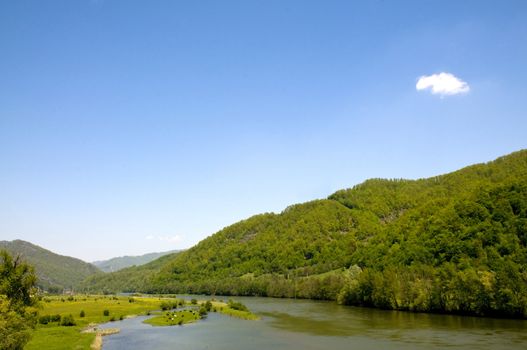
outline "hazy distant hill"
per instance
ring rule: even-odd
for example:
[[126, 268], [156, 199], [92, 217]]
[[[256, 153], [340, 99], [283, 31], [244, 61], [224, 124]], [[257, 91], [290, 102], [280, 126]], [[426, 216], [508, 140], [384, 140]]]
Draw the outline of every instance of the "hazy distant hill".
[[103, 293], [120, 292], [133, 292], [137, 291], [148, 292], [154, 291], [151, 285], [151, 280], [161, 269], [164, 266], [176, 256], [182, 252], [177, 250], [176, 252], [165, 255], [144, 265], [128, 267], [115, 272], [97, 274], [89, 276], [81, 283], [80, 288], [87, 292]]
[[87, 277], [101, 272], [98, 268], [93, 265], [78, 259], [66, 256], [59, 255], [31, 243], [21, 240], [16, 240], [12, 241], [0, 241], [0, 249], [5, 249], [13, 255], [19, 255], [30, 264], [34, 266], [38, 279], [38, 286], [44, 289], [49, 290], [60, 291], [64, 288], [71, 289], [76, 289], [79, 283]]
[[174, 250], [170, 251], [150, 253], [138, 256], [127, 256], [117, 257], [107, 260], [95, 261], [91, 263], [96, 266], [101, 270], [105, 272], [113, 272], [118, 271], [127, 267], [144, 265], [165, 255], [173, 253], [178, 252], [178, 250]]
[[257, 215], [227, 227], [187, 250], [152, 262], [147, 271], [140, 268], [128, 268], [126, 272], [89, 277], [82, 286], [90, 290], [205, 293], [223, 295], [254, 295], [338, 300], [342, 303], [391, 309], [518, 317], [527, 317], [527, 189], [527, 150], [522, 150], [487, 163], [474, 165], [448, 174], [417, 180], [396, 180], [372, 179], [349, 189], [339, 191], [324, 199], [290, 206], [282, 212]]

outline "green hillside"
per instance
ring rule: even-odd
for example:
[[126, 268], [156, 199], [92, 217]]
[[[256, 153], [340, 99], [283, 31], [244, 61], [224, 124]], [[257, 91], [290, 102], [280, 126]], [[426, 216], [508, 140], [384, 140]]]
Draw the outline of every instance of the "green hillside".
[[101, 272], [95, 266], [75, 258], [59, 255], [38, 246], [22, 240], [15, 240], [13, 241], [0, 241], [0, 249], [5, 249], [14, 256], [20, 255], [22, 259], [35, 267], [35, 271], [38, 278], [37, 285], [42, 289], [54, 291], [61, 291], [65, 288], [69, 289], [78, 287], [79, 283], [89, 276]]
[[101, 270], [105, 272], [115, 272], [128, 267], [144, 265], [165, 255], [177, 252], [175, 249], [171, 251], [150, 253], [138, 256], [128, 256], [116, 257], [108, 260], [96, 261], [91, 263]]
[[[164, 260], [158, 271], [152, 270], [137, 290], [161, 292], [183, 292], [333, 299], [342, 303], [393, 309], [520, 317], [527, 317], [527, 165], [527, 151], [523, 150], [488, 163], [471, 166], [449, 174], [421, 180], [394, 180], [372, 179], [350, 189], [338, 191], [326, 199], [291, 206], [279, 214], [262, 214], [234, 224], [205, 239], [193, 248]], [[90, 286], [94, 288], [102, 287], [93, 276]], [[108, 283], [104, 287], [112, 289], [119, 286]], [[129, 276], [141, 273], [132, 269]]]
[[80, 288], [86, 292], [103, 293], [128, 292], [145, 291], [151, 291], [150, 282], [156, 273], [180, 252], [174, 252], [163, 256], [144, 265], [128, 267], [115, 272], [95, 274], [88, 277], [81, 283]]

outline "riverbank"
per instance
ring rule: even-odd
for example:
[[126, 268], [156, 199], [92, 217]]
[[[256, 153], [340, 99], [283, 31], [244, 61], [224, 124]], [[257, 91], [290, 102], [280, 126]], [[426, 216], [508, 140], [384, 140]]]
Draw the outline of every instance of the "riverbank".
[[121, 329], [117, 328], [98, 329], [96, 324], [90, 324], [88, 327], [81, 331], [81, 333], [93, 333], [95, 334], [95, 338], [90, 347], [91, 350], [101, 350], [103, 342], [101, 337], [105, 336], [119, 333]]
[[[209, 312], [206, 321], [200, 321], [186, 326], [156, 327], [143, 323], [144, 317], [126, 320], [119, 325], [122, 333], [104, 338], [104, 350], [141, 350], [148, 349], [157, 350], [172, 349], [201, 350], [205, 349], [224, 350], [252, 350], [325, 349], [344, 350], [352, 348], [364, 349], [402, 350], [415, 349], [438, 350], [449, 348], [454, 349], [482, 350], [491, 348], [496, 350], [523, 349], [527, 340], [527, 321], [392, 311], [339, 305], [333, 302], [278, 298], [242, 297], [234, 299], [244, 304], [253, 312], [262, 318], [256, 322], [244, 321], [234, 317], [229, 317], [218, 312]], [[184, 298], [206, 299], [205, 296], [188, 295]]]
[[[217, 312], [234, 317], [249, 320], [259, 319], [257, 315], [253, 314], [240, 303], [218, 301], [194, 300], [186, 300], [177, 298], [173, 295], [169, 296], [114, 296], [89, 295], [44, 297], [40, 302], [36, 328], [30, 341], [26, 346], [26, 350], [86, 350], [90, 349], [97, 350], [102, 348], [103, 336], [119, 332], [119, 328], [103, 329], [97, 327], [100, 325], [138, 316], [153, 315], [147, 322], [156, 325], [181, 325], [199, 320], [204, 315], [199, 310], [204, 308], [208, 312]], [[194, 308], [192, 311], [177, 310], [177, 308]]]
[[135, 297], [88, 295], [76, 295], [74, 296], [61, 296], [45, 297], [40, 301], [38, 310], [37, 325], [30, 341], [24, 349], [29, 350], [67, 350], [76, 349], [80, 350], [89, 349], [97, 340], [97, 332], [82, 332], [90, 327], [95, 327], [100, 324], [111, 322], [134, 316], [145, 315], [155, 310], [160, 310], [160, 304], [167, 298], [157, 297]]

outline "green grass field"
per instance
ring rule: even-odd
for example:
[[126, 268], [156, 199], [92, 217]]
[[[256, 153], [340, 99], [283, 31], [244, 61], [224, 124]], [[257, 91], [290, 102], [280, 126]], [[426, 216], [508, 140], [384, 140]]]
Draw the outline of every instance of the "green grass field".
[[[194, 309], [189, 309], [174, 311], [165, 311], [158, 315], [142, 322], [156, 326], [165, 326], [184, 325], [184, 324], [196, 322], [207, 316], [205, 315], [201, 316], [198, 310], [202, 305], [206, 305], [204, 301], [200, 301], [195, 305], [188, 303], [186, 305], [194, 306]], [[226, 303], [218, 301], [211, 301], [211, 310], [208, 312], [218, 312], [233, 317], [235, 317], [247, 320], [256, 320], [260, 318], [249, 311], [236, 310], [232, 308]]]
[[[52, 350], [90, 349], [90, 345], [96, 337], [95, 333], [81, 333], [81, 330], [91, 324], [97, 324], [104, 323], [135, 315], [143, 315], [151, 311], [160, 309], [163, 298], [143, 297], [137, 297], [85, 296], [79, 295], [70, 300], [65, 297], [53, 297], [45, 298], [40, 302], [39, 317], [58, 314], [62, 317], [72, 315], [76, 326], [62, 326], [57, 322], [50, 322], [46, 324], [38, 324], [33, 334], [30, 342], [26, 345], [25, 349], [32, 350]], [[103, 315], [104, 310], [108, 310], [108, 316]], [[84, 317], [80, 317], [80, 312], [84, 311]]]
[[254, 314], [249, 311], [245, 311], [237, 310], [230, 308], [227, 303], [216, 301], [212, 301], [212, 305], [213, 307], [212, 311], [216, 310], [216, 311], [229, 316], [236, 317], [241, 319], [250, 320], [258, 320], [259, 318], [260, 317]]
[[180, 311], [167, 311], [162, 313], [161, 315], [155, 316], [142, 322], [148, 324], [155, 326], [168, 326], [181, 325], [198, 321], [201, 318], [199, 314], [196, 310], [182, 310]]
[[71, 327], [51, 326], [43, 326], [45, 327], [38, 326], [34, 333], [31, 340], [24, 349], [33, 350], [47, 349], [66, 350], [83, 350], [90, 349], [90, 346], [94, 340], [96, 335], [95, 333], [80, 333], [83, 327], [75, 326]]
[[[114, 321], [133, 316], [151, 314], [156, 315], [144, 322], [156, 326], [166, 326], [181, 325], [197, 321], [201, 318], [198, 311], [199, 307], [206, 302], [200, 300], [195, 304], [171, 297], [142, 297], [90, 296], [79, 295], [72, 297], [47, 297], [42, 299], [39, 308], [39, 318], [56, 315], [60, 315], [62, 320], [66, 316], [72, 315], [75, 326], [65, 326], [55, 320], [44, 324], [38, 323], [30, 341], [24, 349], [31, 350], [88, 350], [95, 339], [97, 333], [81, 333], [82, 330], [98, 324]], [[259, 317], [247, 311], [231, 309], [226, 302], [212, 301], [211, 312], [219, 312], [230, 316], [248, 320], [255, 320]], [[167, 305], [193, 307], [192, 309], [158, 311]], [[82, 311], [84, 316], [80, 317]]]

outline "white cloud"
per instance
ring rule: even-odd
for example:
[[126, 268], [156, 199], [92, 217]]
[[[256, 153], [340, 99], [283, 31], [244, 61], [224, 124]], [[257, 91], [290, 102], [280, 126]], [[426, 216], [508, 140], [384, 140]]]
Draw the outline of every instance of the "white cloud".
[[465, 93], [469, 92], [470, 88], [468, 84], [460, 79], [449, 73], [441, 72], [442, 73], [425, 76], [421, 76], [418, 80], [416, 86], [416, 90], [425, 90], [430, 89], [432, 94], [438, 94], [442, 96], [449, 95], [453, 95]]

